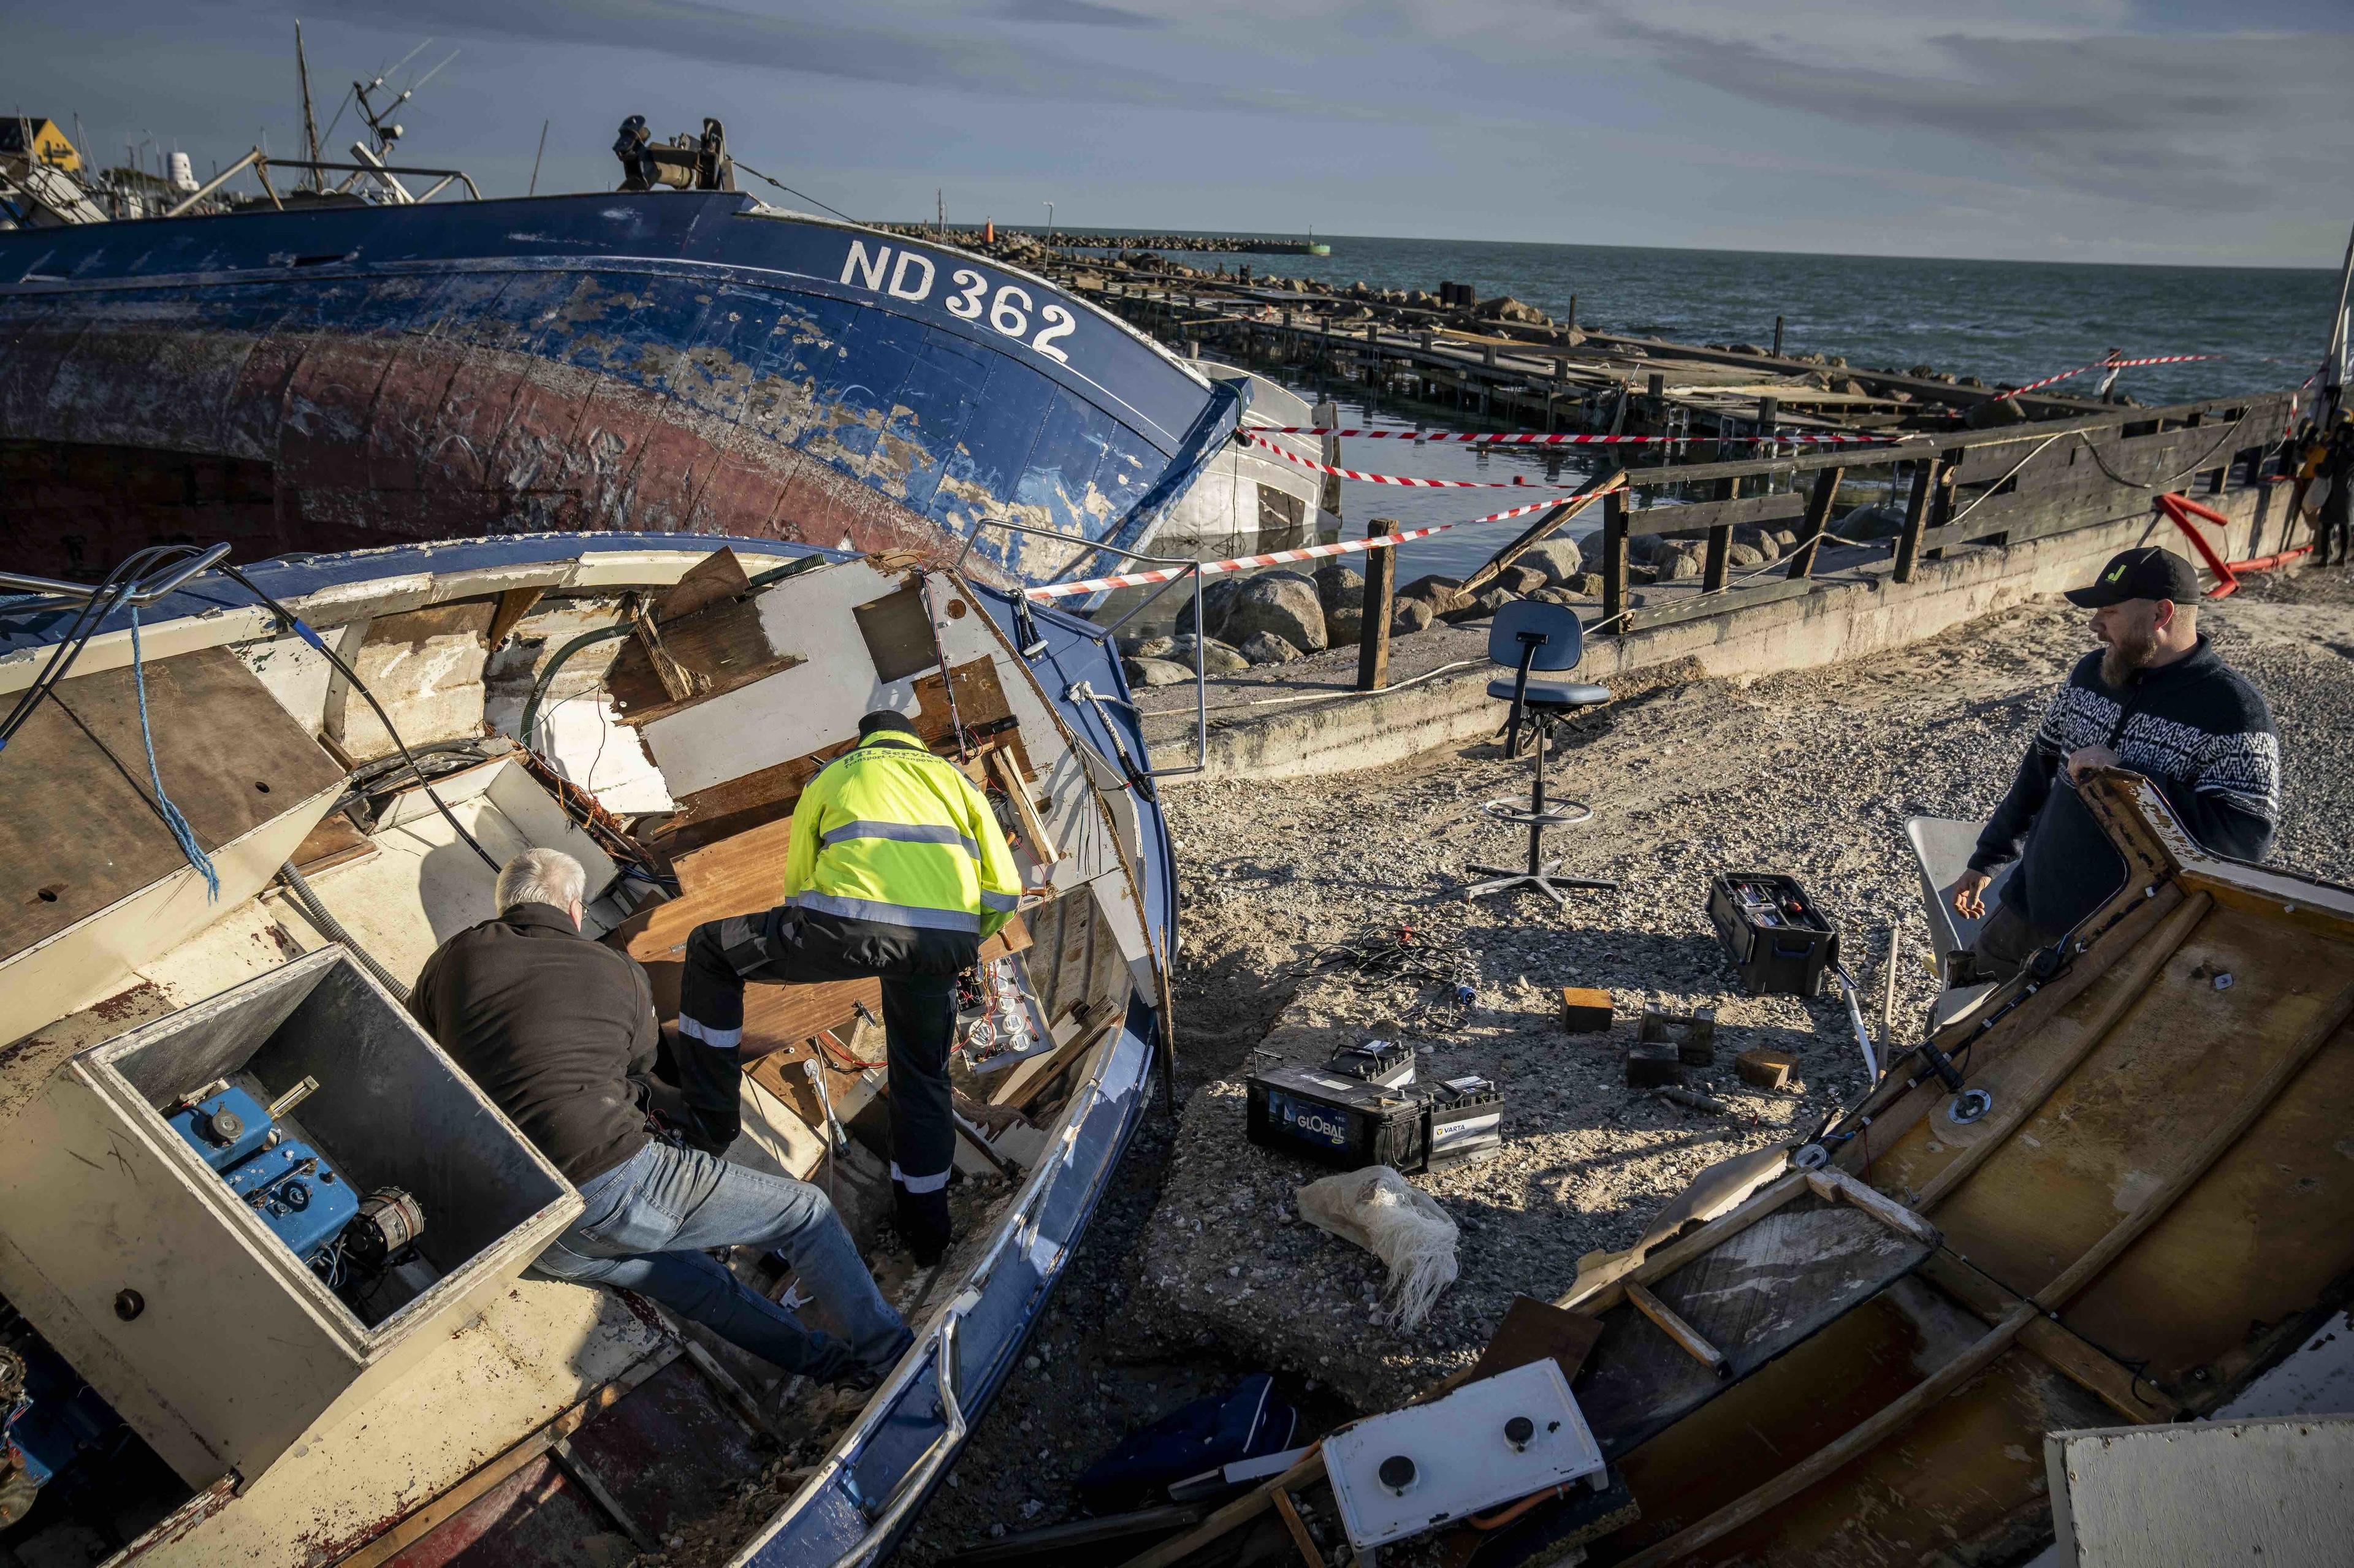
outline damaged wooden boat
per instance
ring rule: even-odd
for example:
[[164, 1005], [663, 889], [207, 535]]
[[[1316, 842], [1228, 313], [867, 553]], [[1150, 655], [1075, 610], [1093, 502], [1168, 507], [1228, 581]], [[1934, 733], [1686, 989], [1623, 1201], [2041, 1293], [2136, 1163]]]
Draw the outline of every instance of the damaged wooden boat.
[[[2046, 1434], [2213, 1416], [2269, 1376], [2347, 1299], [2354, 1268], [2354, 890], [2206, 853], [2138, 776], [2105, 771], [2087, 778], [2082, 792], [2128, 868], [2117, 895], [2014, 980], [1981, 991], [1808, 1144], [1732, 1160], [1707, 1172], [1628, 1252], [1589, 1259], [1564, 1307], [1598, 1317], [1601, 1330], [1575, 1385], [1576, 1398], [1640, 1518], [1603, 1517], [1590, 1499], [1545, 1500], [1494, 1529], [1458, 1539], [1456, 1561], [1627, 1564], [2013, 1563], [2043, 1551], [2054, 1536]], [[2264, 1412], [2306, 1409], [2291, 1388]]]
[[[857, 556], [773, 541], [604, 534], [515, 535], [236, 565], [216, 548], [161, 547], [99, 593], [12, 575], [0, 614], [0, 1559], [267, 1567], [616, 1562], [721, 1521], [712, 1557], [793, 1565], [873, 1562], [905, 1531], [1013, 1365], [1167, 1060], [1175, 885], [1169, 845], [1114, 652], [1087, 624], [906, 557]], [[633, 1298], [529, 1274], [531, 1257], [579, 1211], [578, 1195], [409, 1020], [400, 999], [438, 940], [492, 914], [496, 865], [527, 845], [561, 847], [589, 870], [586, 929], [646, 963], [668, 1014], [684, 934], [697, 920], [775, 901], [799, 791], [873, 706], [898, 708], [997, 805], [1032, 895], [985, 954], [981, 1021], [960, 1048], [959, 1245], [929, 1275], [886, 1246], [887, 1181], [869, 1142], [888, 1093], [867, 983], [752, 990], [737, 1160], [825, 1183], [917, 1338], [866, 1403], [813, 1428], [809, 1392]], [[795, 1282], [739, 1248], [738, 1273], [779, 1298]]]

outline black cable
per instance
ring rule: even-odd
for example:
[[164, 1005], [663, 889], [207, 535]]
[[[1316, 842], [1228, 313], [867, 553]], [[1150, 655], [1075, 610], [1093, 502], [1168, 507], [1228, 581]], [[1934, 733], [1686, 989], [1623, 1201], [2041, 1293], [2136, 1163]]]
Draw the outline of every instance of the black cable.
[[494, 871], [503, 869], [500, 863], [458, 820], [433, 788], [430, 780], [391, 720], [389, 715], [349, 664], [313, 628], [255, 584], [238, 567], [224, 561], [217, 569], [244, 588], [288, 625], [302, 641], [327, 658], [355, 691], [367, 702], [431, 802], [458, 834]]
[[28, 718], [39, 701], [68, 676], [80, 653], [111, 614], [138, 588], [141, 576], [152, 566], [196, 551], [195, 546], [175, 545], [144, 548], [120, 561], [80, 608], [42, 672], [27, 688], [5, 721], [0, 719], [0, 747], [4, 747]]
[[305, 916], [325, 939], [342, 945], [404, 1004], [409, 1000], [409, 991], [373, 957], [324, 906], [292, 861], [282, 863], [279, 875]]
[[859, 221], [840, 210], [796, 190], [750, 166], [730, 154], [729, 161], [737, 167], [784, 192], [813, 204], [827, 212], [854, 224]]

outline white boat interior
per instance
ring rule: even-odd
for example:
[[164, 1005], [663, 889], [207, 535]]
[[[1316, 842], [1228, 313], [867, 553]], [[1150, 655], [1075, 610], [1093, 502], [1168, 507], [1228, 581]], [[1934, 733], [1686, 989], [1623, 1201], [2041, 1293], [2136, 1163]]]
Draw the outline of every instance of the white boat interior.
[[[446, 1542], [507, 1532], [498, 1561], [580, 1560], [547, 1542], [606, 1540], [620, 1560], [732, 1500], [785, 1446], [814, 1457], [755, 1534], [774, 1542], [828, 1484], [845, 1489], [883, 1410], [950, 1368], [947, 1333], [1013, 1264], [1050, 1277], [1060, 1259], [1044, 1212], [1101, 1126], [1130, 1127], [1166, 983], [1159, 816], [1118, 748], [1083, 733], [1091, 694], [1034, 647], [1027, 658], [971, 584], [907, 559], [843, 556], [790, 545], [538, 538], [400, 548], [253, 571], [274, 605], [215, 575], [90, 638], [0, 754], [0, 1341], [46, 1347], [34, 1404], [85, 1397], [116, 1421], [104, 1453], [0, 1503], [0, 1544], [32, 1563], [41, 1534], [72, 1560], [284, 1568], [449, 1560]], [[563, 848], [589, 870], [587, 931], [646, 965], [666, 1024], [676, 1004], [679, 956], [695, 924], [777, 903], [799, 791], [875, 706], [898, 709], [998, 807], [1031, 896], [988, 947], [957, 1060], [959, 1244], [940, 1268], [920, 1275], [890, 1239], [882, 1101], [889, 1094], [874, 981], [751, 989], [738, 1160], [826, 1185], [918, 1340], [866, 1408], [811, 1427], [807, 1388], [641, 1300], [529, 1273], [531, 1257], [579, 1211], [578, 1194], [408, 1018], [402, 994], [440, 940], [493, 915], [496, 864], [528, 845]], [[416, 1244], [367, 1280], [312, 1261], [168, 1119], [225, 1085], [273, 1103], [308, 1078], [316, 1087], [270, 1125], [357, 1193], [397, 1186], [423, 1209]], [[14, 707], [50, 670], [51, 641], [0, 652], [0, 711]], [[794, 1287], [779, 1260], [737, 1253], [732, 1266], [777, 1299]], [[893, 1460], [903, 1514], [939, 1470]], [[992, 1329], [991, 1365], [1017, 1355], [1026, 1319]], [[923, 1395], [920, 1413], [962, 1436], [956, 1401]], [[864, 1518], [879, 1538], [896, 1522], [879, 1494]], [[27, 624], [27, 601], [0, 601], [0, 626]], [[858, 1541], [854, 1514], [811, 1537]], [[217, 885], [174, 837], [176, 813]]]

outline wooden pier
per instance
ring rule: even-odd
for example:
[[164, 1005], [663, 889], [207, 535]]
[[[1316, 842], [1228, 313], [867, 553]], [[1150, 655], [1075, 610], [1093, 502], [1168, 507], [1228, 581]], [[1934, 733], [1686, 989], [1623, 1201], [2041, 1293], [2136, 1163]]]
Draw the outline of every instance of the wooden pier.
[[[1626, 470], [1626, 487], [1602, 500], [1597, 631], [1623, 634], [1808, 591], [1828, 546], [1843, 567], [1890, 557], [1893, 582], [1911, 582], [1921, 563], [1965, 547], [2006, 546], [2113, 520], [2172, 490], [2207, 496], [2270, 479], [2297, 398], [2290, 389], [2150, 408], [2039, 391], [2013, 396], [1975, 379], [1856, 368], [1839, 362], [1543, 325], [1479, 323], [1379, 303], [1380, 316], [1352, 296], [1130, 268], [1055, 263], [1055, 278], [1185, 353], [1214, 352], [1249, 368], [1343, 379], [1465, 428], [1669, 437], [1647, 446], [1536, 449], [1549, 458]], [[1705, 541], [1699, 578], [1649, 584], [1632, 556], [1647, 535]], [[1734, 545], [1758, 538], [1750, 529], [1796, 536], [1764, 569], [1734, 567]], [[1893, 444], [1837, 446], [1755, 440], [1826, 434], [1882, 435]], [[1846, 519], [1885, 502], [1897, 514], [1875, 514], [1871, 539], [1851, 537]]]

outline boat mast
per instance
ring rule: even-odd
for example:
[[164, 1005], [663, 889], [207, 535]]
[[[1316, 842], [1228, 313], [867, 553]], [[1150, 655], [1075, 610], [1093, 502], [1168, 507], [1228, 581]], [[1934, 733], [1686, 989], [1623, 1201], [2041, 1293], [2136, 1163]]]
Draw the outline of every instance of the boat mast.
[[2350, 231], [2346, 255], [2341, 269], [2340, 285], [2332, 316], [2327, 351], [2317, 375], [2313, 408], [2317, 428], [2326, 431], [2328, 420], [2341, 405], [2349, 370], [2349, 284], [2354, 284], [2354, 231]]
[[[315, 122], [313, 98], [308, 80], [307, 65], [300, 22], [296, 19], [294, 28], [298, 64], [298, 77], [302, 96], [302, 120], [308, 158], [314, 165], [321, 162], [321, 145]], [[323, 172], [314, 167], [308, 172], [306, 184], [314, 193], [324, 190]]]

